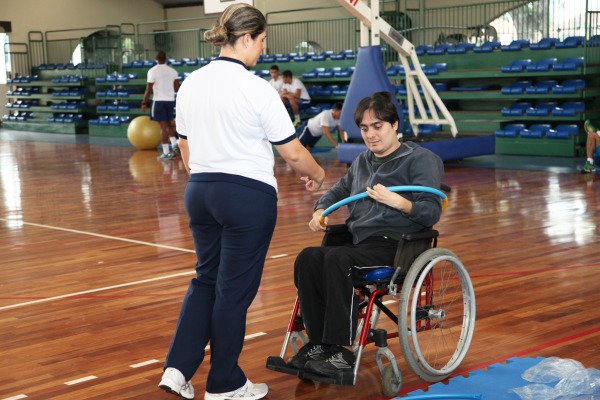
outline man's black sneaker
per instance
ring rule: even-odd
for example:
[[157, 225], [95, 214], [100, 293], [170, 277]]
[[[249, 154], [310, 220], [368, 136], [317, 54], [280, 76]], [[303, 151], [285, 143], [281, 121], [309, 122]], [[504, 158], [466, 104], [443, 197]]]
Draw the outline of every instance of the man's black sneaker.
[[356, 357], [352, 351], [341, 346], [333, 345], [325, 352], [330, 356], [323, 360], [313, 360], [307, 361], [304, 367], [305, 371], [327, 376], [335, 376], [340, 371], [351, 371], [354, 367], [356, 361]]
[[316, 345], [308, 342], [292, 357], [288, 360], [288, 365], [298, 369], [303, 369], [305, 365], [308, 361], [315, 360], [323, 360], [327, 358], [328, 354], [325, 353], [321, 345]]

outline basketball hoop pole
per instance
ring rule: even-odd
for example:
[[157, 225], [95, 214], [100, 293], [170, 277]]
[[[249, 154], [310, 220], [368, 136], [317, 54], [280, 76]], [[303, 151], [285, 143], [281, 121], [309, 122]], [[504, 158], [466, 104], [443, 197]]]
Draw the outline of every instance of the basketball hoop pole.
[[[444, 104], [424, 73], [422, 69], [413, 44], [379, 16], [379, 0], [373, 0], [371, 8], [361, 0], [336, 0], [361, 22], [361, 46], [369, 46], [366, 28], [371, 30], [370, 40], [372, 45], [379, 45], [381, 37], [394, 48], [398, 53], [405, 72], [405, 82], [407, 90], [407, 98], [409, 118], [414, 134], [418, 136], [418, 124], [441, 124], [448, 125], [453, 136], [456, 137], [458, 131], [454, 120]], [[417, 85], [417, 81], [420, 83], [427, 106], [426, 110]], [[419, 112], [420, 118], [415, 117], [415, 103]], [[438, 110], [443, 115], [441, 119]], [[412, 65], [407, 61], [409, 57]], [[426, 113], [428, 109], [431, 116]]]

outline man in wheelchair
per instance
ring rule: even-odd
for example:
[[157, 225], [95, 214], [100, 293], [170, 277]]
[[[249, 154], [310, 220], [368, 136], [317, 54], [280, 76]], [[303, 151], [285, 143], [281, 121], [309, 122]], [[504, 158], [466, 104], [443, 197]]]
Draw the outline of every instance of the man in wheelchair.
[[388, 190], [387, 186], [414, 185], [439, 188], [444, 173], [442, 160], [432, 152], [412, 142], [401, 143], [397, 132], [399, 117], [390, 92], [379, 92], [361, 100], [356, 107], [354, 118], [361, 131], [367, 149], [356, 158], [345, 175], [315, 203], [313, 215], [308, 227], [314, 232], [322, 231], [321, 215], [325, 209], [338, 201], [366, 190], [368, 197], [349, 204], [349, 216], [345, 223], [352, 236], [352, 243], [340, 246], [308, 247], [300, 252], [294, 266], [294, 278], [303, 320], [309, 340], [288, 362], [288, 366], [313, 374], [331, 377], [344, 370], [352, 370], [356, 360], [353, 352], [345, 346], [351, 346], [356, 332], [358, 300], [353, 283], [370, 270], [393, 265], [399, 241], [403, 235], [429, 229], [439, 220], [442, 211], [440, 198], [434, 194], [423, 192], [406, 192], [399, 194]]

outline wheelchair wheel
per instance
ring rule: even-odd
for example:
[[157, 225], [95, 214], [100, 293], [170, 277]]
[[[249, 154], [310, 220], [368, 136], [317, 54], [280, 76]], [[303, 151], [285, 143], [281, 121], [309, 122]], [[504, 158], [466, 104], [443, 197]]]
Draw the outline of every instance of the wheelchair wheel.
[[455, 254], [444, 248], [432, 248], [421, 254], [413, 263], [402, 285], [398, 316], [399, 338], [404, 357], [411, 370], [424, 381], [436, 382], [446, 378], [458, 367], [466, 355], [473, 335], [475, 320], [475, 299], [473, 287], [467, 271]]
[[384, 368], [382, 375], [382, 387], [384, 395], [389, 398], [397, 397], [400, 391], [402, 384], [402, 379], [401, 375], [397, 376], [394, 371], [393, 365], [389, 364]]

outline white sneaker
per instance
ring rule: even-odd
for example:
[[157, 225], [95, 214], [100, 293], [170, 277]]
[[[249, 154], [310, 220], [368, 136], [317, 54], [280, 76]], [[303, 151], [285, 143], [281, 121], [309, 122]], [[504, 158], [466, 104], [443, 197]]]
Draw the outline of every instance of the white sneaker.
[[244, 386], [236, 390], [230, 392], [224, 393], [213, 393], [205, 392], [204, 400], [217, 400], [240, 399], [261, 399], [267, 395], [269, 389], [267, 385], [263, 383], [254, 384], [248, 380], [247, 380]]
[[182, 373], [178, 370], [170, 367], [165, 370], [160, 383], [159, 382], [159, 387], [167, 392], [174, 394], [186, 399], [194, 399], [194, 390], [192, 386], [190, 381], [186, 381]]

